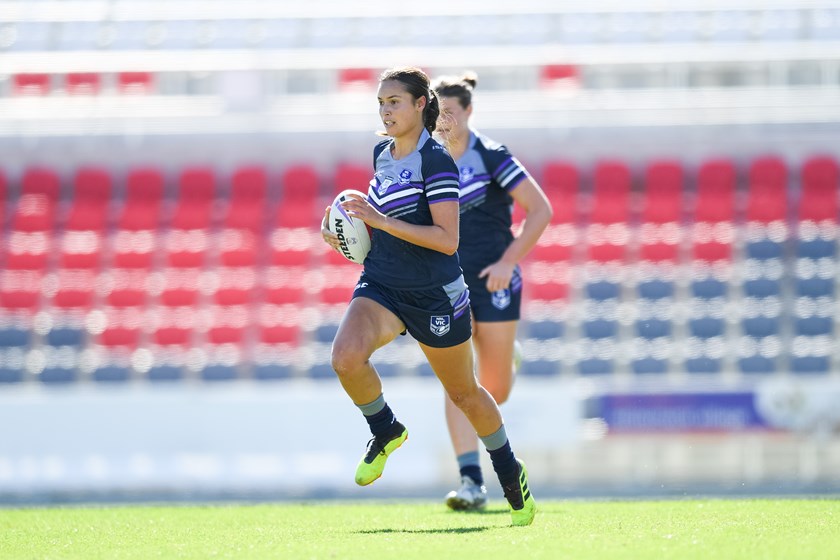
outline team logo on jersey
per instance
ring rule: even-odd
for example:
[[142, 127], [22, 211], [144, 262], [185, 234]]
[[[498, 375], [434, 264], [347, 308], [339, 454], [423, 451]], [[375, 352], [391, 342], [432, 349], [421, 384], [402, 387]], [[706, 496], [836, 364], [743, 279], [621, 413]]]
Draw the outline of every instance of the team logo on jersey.
[[377, 187], [377, 193], [381, 196], [385, 194], [390, 186], [393, 182], [391, 178], [385, 178]]
[[468, 182], [474, 178], [475, 171], [473, 167], [465, 166], [460, 168], [459, 172], [460, 174], [460, 183], [464, 183]]
[[506, 309], [510, 305], [511, 301], [511, 295], [509, 289], [502, 289], [496, 291], [492, 293], [491, 298], [491, 302], [493, 306], [500, 310]]
[[399, 182], [401, 185], [405, 185], [409, 183], [412, 173], [409, 169], [404, 169], [400, 172], [399, 177]]
[[450, 315], [443, 315], [441, 316], [431, 316], [430, 323], [430, 329], [432, 333], [438, 336], [442, 336], [448, 333], [450, 329]]

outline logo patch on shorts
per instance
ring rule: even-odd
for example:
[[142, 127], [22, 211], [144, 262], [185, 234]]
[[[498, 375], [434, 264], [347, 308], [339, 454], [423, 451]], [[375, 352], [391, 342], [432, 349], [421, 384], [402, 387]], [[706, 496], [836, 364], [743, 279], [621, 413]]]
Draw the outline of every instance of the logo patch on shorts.
[[491, 300], [492, 305], [498, 309], [502, 310], [506, 308], [510, 305], [511, 301], [511, 295], [509, 289], [502, 289], [496, 291], [492, 293]]
[[443, 315], [441, 316], [431, 316], [430, 323], [430, 329], [432, 333], [438, 336], [442, 336], [446, 334], [450, 331], [450, 315]]

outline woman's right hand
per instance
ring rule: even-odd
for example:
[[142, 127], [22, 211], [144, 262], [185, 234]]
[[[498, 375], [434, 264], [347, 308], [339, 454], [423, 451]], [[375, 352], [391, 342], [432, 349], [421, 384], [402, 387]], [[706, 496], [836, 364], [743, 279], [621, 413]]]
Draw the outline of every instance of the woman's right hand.
[[340, 253], [339, 241], [337, 236], [332, 232], [331, 232], [327, 226], [330, 213], [330, 206], [327, 206], [325, 210], [325, 214], [321, 224], [321, 232], [323, 240], [335, 250]]

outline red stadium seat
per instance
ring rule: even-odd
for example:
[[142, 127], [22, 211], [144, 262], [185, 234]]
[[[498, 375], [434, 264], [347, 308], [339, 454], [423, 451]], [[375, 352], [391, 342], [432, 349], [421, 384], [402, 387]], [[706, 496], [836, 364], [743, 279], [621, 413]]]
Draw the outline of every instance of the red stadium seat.
[[111, 254], [110, 265], [121, 268], [144, 269], [151, 269], [156, 262], [160, 245], [159, 236], [156, 230], [141, 230], [137, 231], [127, 230], [117, 230], [110, 239], [111, 246], [110, 250]]
[[183, 268], [197, 268], [205, 265], [211, 242], [207, 229], [197, 228], [195, 229], [172, 229], [162, 235], [165, 258], [164, 266]]
[[564, 301], [568, 298], [570, 290], [569, 281], [570, 266], [565, 263], [531, 262], [525, 266], [523, 272], [525, 283], [523, 290], [523, 299], [527, 301], [540, 301], [551, 302]]
[[821, 187], [836, 188], [840, 174], [840, 165], [834, 157], [830, 156], [814, 156], [805, 161], [802, 167], [801, 174], [801, 181], [804, 188]]
[[300, 164], [286, 168], [283, 172], [281, 178], [281, 200], [289, 201], [294, 200], [308, 200], [319, 197], [320, 193], [320, 181], [319, 176], [315, 168], [310, 165]]
[[297, 229], [285, 228], [274, 229], [270, 234], [268, 252], [268, 264], [276, 266], [302, 266], [308, 264], [324, 242], [321, 237], [320, 230], [316, 231], [310, 227]]
[[213, 170], [208, 168], [189, 168], [182, 171], [178, 180], [178, 191], [175, 209], [168, 225], [171, 229], [190, 230], [207, 228], [211, 225], [213, 205], [216, 193], [216, 179]]
[[155, 345], [165, 347], [177, 346], [182, 347], [188, 347], [193, 344], [195, 337], [195, 330], [200, 323], [194, 306], [183, 306], [179, 307], [164, 307], [155, 309], [151, 316], [151, 327], [150, 340]]
[[142, 309], [132, 308], [119, 308], [105, 307], [101, 310], [104, 317], [104, 325], [96, 340], [99, 345], [112, 349], [132, 350], [140, 346], [144, 331], [145, 317]]
[[322, 274], [321, 279], [320, 286], [311, 286], [317, 289], [317, 298], [321, 303], [331, 305], [349, 303], [357, 281], [362, 271], [362, 267], [345, 260], [344, 264], [331, 266], [323, 266], [319, 269]]
[[323, 212], [320, 202], [320, 178], [313, 167], [300, 164], [285, 169], [281, 177], [281, 192], [276, 209], [271, 221], [271, 227], [298, 228], [311, 228], [316, 226]]
[[4, 313], [22, 312], [33, 313], [40, 308], [44, 286], [44, 273], [39, 270], [0, 270], [0, 309]]
[[114, 308], [129, 307], [144, 307], [148, 300], [151, 289], [151, 275], [146, 269], [131, 269], [111, 268], [101, 276], [98, 285], [100, 295], [104, 304]]
[[47, 95], [51, 89], [51, 75], [44, 73], [26, 73], [13, 75], [13, 91], [15, 95], [25, 95], [38, 96]]
[[798, 214], [800, 221], [811, 221], [818, 222], [827, 221], [836, 223], [838, 219], [838, 183], [840, 174], [837, 161], [827, 156], [816, 156], [806, 161], [803, 165], [801, 171], [801, 189], [798, 208]]
[[695, 222], [713, 222], [732, 221], [735, 217], [735, 190], [736, 178], [734, 164], [728, 160], [710, 160], [702, 164], [698, 170], [696, 198], [693, 217]]
[[746, 219], [750, 222], [769, 223], [787, 220], [787, 169], [783, 160], [776, 157], [765, 157], [756, 160], [750, 165], [749, 174], [746, 210]]
[[373, 174], [372, 166], [346, 162], [337, 165], [332, 179], [331, 199], [340, 192], [347, 189], [354, 189], [362, 192], [367, 193]]
[[350, 90], [371, 90], [375, 89], [377, 82], [377, 72], [371, 68], [343, 68], [338, 71], [338, 84], [340, 89], [345, 91]]
[[209, 309], [209, 322], [206, 333], [206, 342], [213, 345], [230, 344], [242, 345], [246, 339], [248, 328], [251, 323], [250, 308], [242, 305], [235, 305], [231, 306], [214, 306]]
[[291, 269], [287, 267], [270, 267], [265, 269], [262, 284], [262, 298], [264, 302], [275, 305], [294, 304], [299, 304], [304, 301], [306, 294], [304, 282], [302, 281], [305, 269], [303, 268]]
[[60, 243], [59, 266], [66, 268], [93, 268], [98, 267], [105, 240], [105, 232], [108, 222], [112, 186], [110, 175], [104, 170], [96, 168], [82, 168], [76, 172], [73, 183], [73, 197], [71, 206], [64, 224], [64, 229]]
[[543, 175], [540, 185], [546, 194], [553, 209], [552, 221], [540, 237], [537, 244], [528, 255], [529, 260], [558, 261], [571, 259], [578, 237], [578, 217], [577, 205], [579, 189], [579, 173], [577, 167], [570, 163], [561, 161], [551, 161], [543, 168]]
[[55, 202], [59, 200], [61, 193], [60, 181], [55, 171], [45, 168], [36, 167], [27, 169], [24, 173], [21, 180], [21, 195], [30, 194], [44, 194], [50, 201]]
[[256, 320], [257, 326], [257, 339], [262, 343], [268, 345], [278, 345], [282, 344], [297, 345], [300, 330], [298, 317], [299, 311], [296, 306], [286, 306], [264, 305], [258, 309]]
[[161, 224], [161, 212], [164, 187], [163, 175], [159, 170], [151, 168], [141, 168], [130, 171], [127, 177], [125, 195], [117, 225], [118, 230], [142, 231], [147, 230], [157, 230]]
[[265, 226], [267, 186], [268, 181], [266, 172], [263, 167], [244, 167], [236, 170], [231, 179], [230, 195], [227, 204], [222, 222], [223, 227], [229, 229], [240, 229], [261, 232]]
[[88, 310], [93, 306], [97, 279], [96, 273], [88, 269], [58, 269], [54, 276], [55, 281], [54, 292], [51, 302], [53, 307], [66, 310]]
[[725, 159], [717, 159], [704, 162], [699, 168], [697, 178], [697, 189], [693, 211], [693, 224], [691, 232], [691, 255], [694, 260], [711, 262], [732, 259], [732, 247], [735, 237], [734, 221], [737, 217], [736, 198], [736, 174], [733, 162]]
[[67, 93], [71, 95], [95, 95], [99, 93], [101, 86], [101, 78], [99, 74], [88, 72], [77, 72], [73, 73], [68, 73], [65, 77], [65, 88]]
[[59, 178], [54, 171], [44, 168], [30, 168], [25, 171], [22, 177], [20, 194], [11, 219], [11, 225], [13, 230], [22, 232], [51, 231], [55, 229], [57, 220], [56, 211], [61, 194]]
[[125, 94], [144, 94], [151, 93], [154, 88], [154, 75], [149, 72], [141, 72], [134, 71], [130, 72], [120, 72], [117, 77], [117, 86], [120, 93]]
[[159, 303], [164, 306], [174, 307], [189, 306], [194, 306], [198, 304], [200, 297], [200, 292], [198, 286], [198, 281], [203, 270], [199, 268], [167, 268], [161, 271], [161, 291], [159, 297]]
[[54, 243], [52, 231], [17, 231], [13, 230], [8, 233], [3, 241], [3, 259], [2, 266], [7, 269], [16, 270], [39, 270], [44, 271], [48, 266]]
[[649, 164], [645, 171], [645, 181], [642, 199], [641, 222], [639, 232], [639, 260], [654, 262], [676, 262], [679, 257], [679, 250], [682, 236], [681, 221], [682, 223], [684, 174], [682, 165], [676, 161], [657, 161]]
[[214, 271], [212, 279], [213, 286], [211, 291], [210, 298], [213, 303], [220, 306], [246, 305], [252, 302], [257, 286], [257, 272], [254, 267], [233, 267], [221, 268]]
[[589, 223], [585, 237], [588, 242], [588, 258], [600, 262], [621, 261], [626, 257], [626, 246], [629, 239], [629, 219], [630, 171], [623, 162], [613, 161], [605, 161], [597, 163], [594, 172], [594, 180], [592, 198], [592, 209], [589, 216]]
[[224, 229], [218, 234], [217, 243], [219, 262], [222, 266], [230, 267], [247, 266], [256, 266], [261, 263], [263, 255], [263, 234], [255, 232], [249, 229]]
[[540, 73], [540, 85], [544, 88], [550, 88], [573, 87], [579, 85], [579, 70], [577, 66], [572, 64], [550, 64], [542, 67]]

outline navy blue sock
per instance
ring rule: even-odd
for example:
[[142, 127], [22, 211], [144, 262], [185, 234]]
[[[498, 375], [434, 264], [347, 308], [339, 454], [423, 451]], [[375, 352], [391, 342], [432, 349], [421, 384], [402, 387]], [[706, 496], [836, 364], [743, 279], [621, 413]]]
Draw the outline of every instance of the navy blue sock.
[[369, 425], [372, 434], [377, 437], [390, 435], [395, 421], [395, 416], [386, 402], [382, 393], [373, 401], [363, 405], [357, 405], [365, 417]]
[[518, 480], [519, 466], [514, 455], [507, 437], [504, 424], [495, 432], [487, 436], [480, 437], [490, 455], [492, 465], [503, 487]]
[[482, 472], [480, 466], [476, 465], [468, 465], [470, 466], [460, 467], [460, 476], [468, 476], [478, 485], [483, 485], [484, 483]]
[[508, 441], [503, 446], [497, 449], [491, 450], [488, 449], [493, 467], [499, 479], [500, 483], [504, 486], [517, 480], [519, 473], [519, 467]]
[[477, 451], [470, 451], [457, 456], [457, 460], [459, 465], [460, 476], [469, 476], [476, 484], [481, 485], [484, 483], [482, 472], [480, 465], [480, 458]]
[[377, 437], [389, 435], [392, 430], [393, 425], [395, 421], [395, 416], [389, 406], [387, 404], [378, 412], [369, 416], [365, 416], [370, 428], [372, 434]]

